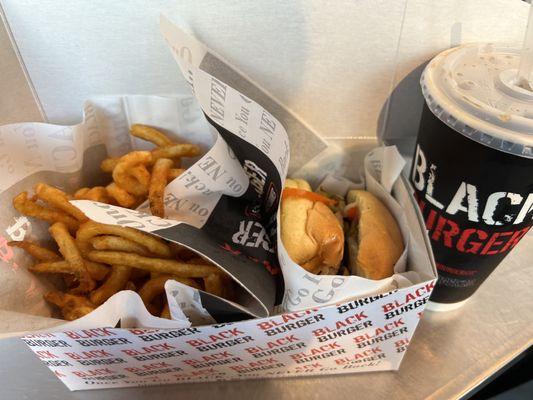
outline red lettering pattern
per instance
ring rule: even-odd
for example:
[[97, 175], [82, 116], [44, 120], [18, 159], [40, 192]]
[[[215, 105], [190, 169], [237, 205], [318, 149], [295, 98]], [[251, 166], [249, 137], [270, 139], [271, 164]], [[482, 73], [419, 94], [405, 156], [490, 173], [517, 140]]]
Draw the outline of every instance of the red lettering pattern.
[[264, 377], [298, 376], [373, 371], [397, 369], [434, 286], [435, 280], [417, 286], [333, 306], [312, 309], [255, 320], [209, 326], [178, 329], [128, 329], [100, 328], [25, 336], [23, 340], [48, 367], [71, 389], [84, 389], [151, 385], [182, 382], [195, 382]]

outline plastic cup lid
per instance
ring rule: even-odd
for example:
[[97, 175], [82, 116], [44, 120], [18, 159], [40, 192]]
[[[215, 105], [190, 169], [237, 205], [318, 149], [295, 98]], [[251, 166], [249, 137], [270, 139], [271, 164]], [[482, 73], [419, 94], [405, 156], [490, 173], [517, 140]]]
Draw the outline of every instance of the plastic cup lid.
[[455, 130], [475, 141], [495, 149], [527, 158], [533, 158], [533, 92], [516, 85], [517, 72], [520, 60], [519, 46], [488, 44], [470, 44], [444, 51], [437, 56], [427, 65], [421, 78], [422, 90], [429, 108], [438, 118]]

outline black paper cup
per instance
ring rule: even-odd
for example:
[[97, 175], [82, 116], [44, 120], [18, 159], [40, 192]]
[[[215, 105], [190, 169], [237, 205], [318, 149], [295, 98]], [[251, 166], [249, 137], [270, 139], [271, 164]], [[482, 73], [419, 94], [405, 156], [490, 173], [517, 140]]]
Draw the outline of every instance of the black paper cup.
[[527, 233], [533, 222], [533, 93], [516, 86], [513, 80], [516, 75], [513, 71], [519, 63], [519, 52], [509, 47], [489, 45], [467, 45], [444, 52], [431, 61], [426, 68], [421, 79], [422, 88], [426, 101], [422, 115], [410, 176], [420, 208], [423, 214], [437, 265], [439, 278], [427, 309], [443, 311], [461, 307], [481, 284]]

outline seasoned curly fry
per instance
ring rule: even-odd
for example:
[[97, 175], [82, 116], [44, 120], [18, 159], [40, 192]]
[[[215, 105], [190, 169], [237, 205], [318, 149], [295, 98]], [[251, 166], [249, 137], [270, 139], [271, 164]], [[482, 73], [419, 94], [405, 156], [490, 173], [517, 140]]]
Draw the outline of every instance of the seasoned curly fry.
[[218, 296], [222, 296], [223, 292], [222, 275], [217, 275], [213, 274], [203, 278], [205, 289], [205, 291], [215, 295]]
[[[71, 265], [71, 264], [64, 260], [56, 261], [42, 262], [28, 268], [30, 271], [38, 273], [60, 273], [65, 274], [76, 275], [76, 270]], [[97, 281], [101, 281], [105, 279], [109, 272], [109, 268], [102, 264], [86, 260], [84, 260], [88, 272], [91, 278]]]
[[69, 203], [70, 198], [66, 193], [56, 188], [43, 183], [36, 184], [34, 189], [37, 197], [51, 205], [51, 206], [64, 212], [72, 216], [78, 220], [82, 222], [88, 220], [84, 213], [82, 212], [76, 207]]
[[168, 180], [171, 181], [175, 179], [185, 172], [185, 169], [177, 168], [171, 168], [168, 175]]
[[117, 158], [108, 158], [103, 160], [100, 165], [101, 170], [104, 172], [112, 173], [119, 161], [119, 157], [115, 157]]
[[101, 186], [97, 186], [92, 188], [86, 193], [86, 199], [89, 200], [101, 202], [108, 203], [112, 201], [112, 199], [108, 193], [106, 188]]
[[60, 222], [56, 222], [49, 229], [50, 233], [59, 246], [59, 251], [74, 270], [74, 274], [79, 282], [79, 286], [73, 289], [73, 293], [81, 293], [93, 290], [96, 285], [94, 281], [89, 274], [86, 266], [79, 250], [78, 249], [74, 240], [68, 231], [66, 225]]
[[105, 279], [109, 273], [110, 269], [109, 266], [99, 263], [87, 260], [84, 259], [84, 262], [90, 275], [94, 280], [101, 281]]
[[[170, 275], [159, 275], [148, 280], [141, 288], [138, 292], [149, 312], [154, 315], [157, 314], [157, 309], [152, 303], [153, 299], [159, 295], [163, 294], [165, 291], [164, 287], [167, 280], [172, 279], [194, 288], [201, 289], [200, 285], [193, 279], [189, 278], [182, 278]], [[163, 318], [170, 319], [170, 312], [167, 300], [165, 298], [165, 304], [160, 315]]]
[[154, 128], [144, 125], [139, 124], [135, 124], [131, 126], [130, 131], [131, 135], [132, 135], [153, 143], [157, 146], [163, 146], [173, 144], [172, 140], [165, 135], [161, 132]]
[[77, 190], [74, 194], [74, 199], [79, 200], [86, 199], [85, 195], [89, 192], [90, 188], [88, 188], [84, 187], [86, 188], [81, 188]]
[[[71, 289], [77, 285], [77, 282], [76, 277], [68, 273], [66, 273], [62, 275], [66, 288], [70, 290]], [[28, 269], [31, 270], [29, 271], [35, 272], [32, 268], [34, 267]]]
[[145, 305], [150, 304], [155, 297], [160, 294], [164, 293], [164, 285], [167, 280], [172, 278], [168, 275], [162, 275], [156, 278], [152, 278], [145, 283], [138, 292]]
[[106, 281], [97, 289], [91, 292], [90, 297], [91, 302], [96, 305], [99, 305], [103, 303], [110, 297], [114, 294], [123, 289], [124, 289], [130, 278], [131, 274], [131, 268], [127, 266], [119, 265], [112, 265], [110, 274]]
[[142, 165], [137, 165], [131, 168], [129, 172], [140, 184], [144, 186], [148, 186], [151, 178], [150, 173], [146, 167], [147, 166], [140, 164]]
[[150, 208], [152, 215], [164, 218], [164, 191], [168, 181], [168, 174], [173, 165], [173, 161], [165, 158], [159, 158], [156, 162], [153, 168], [149, 189], [149, 194], [148, 196], [150, 204]]
[[183, 259], [183, 257], [181, 257], [181, 253], [184, 252], [189, 252], [189, 249], [188, 249], [182, 245], [173, 242], [169, 242], [168, 244], [172, 254], [172, 257], [175, 258]]
[[153, 236], [134, 229], [89, 221], [79, 209], [70, 203], [70, 199], [95, 201], [133, 209], [148, 200], [153, 215], [164, 217], [164, 195], [167, 184], [187, 171], [181, 167], [181, 157], [195, 157], [200, 155], [199, 145], [177, 143], [155, 128], [138, 124], [131, 127], [131, 135], [150, 142], [156, 146], [152, 151], [134, 151], [119, 157], [109, 157], [101, 162], [100, 169], [112, 175], [112, 182], [105, 187], [101, 186], [79, 188], [73, 196], [45, 183], [38, 183], [35, 187], [35, 193], [31, 198], [26, 191], [13, 198], [13, 204], [18, 211], [27, 216], [39, 218], [50, 223], [49, 232], [58, 244], [60, 254], [30, 241], [8, 242], [9, 246], [21, 248], [37, 260], [36, 264], [28, 268], [31, 272], [61, 274], [68, 292], [53, 291], [44, 296], [46, 300], [60, 308], [65, 319], [74, 320], [92, 311], [115, 293], [124, 290], [138, 290], [150, 313], [171, 319], [168, 303], [162, 299], [166, 280], [172, 279], [200, 290], [206, 289], [216, 295], [229, 298], [233, 295], [233, 283], [224, 271], [182, 246], [166, 242]]
[[[101, 224], [93, 221], [88, 221], [80, 226], [80, 228], [77, 232], [76, 241], [82, 253], [87, 253], [92, 250], [92, 245], [90, 241], [96, 236], [103, 235], [112, 235], [119, 236], [141, 245], [149, 250], [154, 255], [165, 258], [171, 257], [171, 252], [169, 247], [161, 240], [143, 232], [131, 228], [112, 225]], [[112, 264], [123, 264], [119, 262], [109, 263]]]
[[199, 146], [192, 144], [173, 144], [153, 149], [151, 152], [153, 162], [160, 158], [170, 158], [172, 159], [178, 157], [194, 157], [200, 155], [200, 150]]
[[133, 151], [121, 157], [118, 163], [113, 170], [112, 176], [116, 184], [128, 192], [136, 196], [142, 196], [148, 193], [148, 187], [131, 176], [130, 169], [139, 164], [149, 164], [152, 160], [151, 152], [145, 151]]
[[[152, 315], [156, 315], [159, 313], [158, 308], [151, 302], [155, 297], [164, 293], [164, 283], [170, 278], [167, 276], [159, 276], [161, 277], [151, 279], [144, 284], [138, 292], [145, 305], [147, 309]], [[166, 298], [165, 301], [166, 304]]]
[[61, 222], [65, 224], [71, 231], [75, 231], [79, 226], [79, 222], [71, 216], [61, 211], [46, 208], [38, 204], [36, 204], [34, 200], [28, 199], [27, 192], [22, 192], [13, 199], [13, 205], [20, 213], [24, 215], [41, 219], [50, 223]]
[[138, 254], [149, 257], [150, 253], [147, 248], [137, 243], [125, 238], [119, 236], [109, 235], [104, 235], [95, 237], [90, 241], [94, 249], [99, 250], [111, 250], [129, 252]]
[[22, 249], [39, 261], [46, 261], [44, 262], [53, 261], [57, 261], [62, 258], [55, 252], [49, 249], [43, 247], [35, 243], [28, 241], [12, 241], [7, 243], [10, 247], [17, 247]]
[[138, 292], [141, 298], [146, 305], [150, 304], [154, 298], [160, 294], [164, 293], [164, 286], [167, 280], [172, 279], [189, 286], [196, 288], [200, 288], [198, 284], [193, 279], [187, 278], [182, 278], [170, 275], [160, 275], [159, 277], [152, 278], [145, 283]]
[[108, 193], [120, 206], [128, 208], [132, 208], [138, 201], [136, 198], [120, 187], [114, 183], [110, 183], [106, 188]]
[[206, 293], [207, 292], [215, 295], [229, 300], [233, 300], [235, 296], [234, 293], [235, 287], [233, 282], [231, 278], [227, 275], [222, 275], [211, 275], [207, 277], [203, 278]]
[[218, 274], [223, 273], [218, 267], [211, 265], [202, 265], [186, 263], [175, 260], [145, 257], [135, 254], [122, 252], [106, 251], [95, 251], [88, 252], [87, 257], [93, 261], [109, 264], [120, 264], [147, 270], [153, 272], [168, 274], [183, 278], [202, 278], [212, 274]]
[[[184, 246], [176, 243], [169, 243], [169, 247], [170, 247], [174, 258], [192, 263], [201, 264], [208, 264], [210, 263], [198, 258], [196, 253]], [[197, 258], [202, 262], [193, 262]]]
[[45, 300], [59, 307], [61, 310], [63, 317], [67, 320], [74, 320], [80, 318], [94, 310], [97, 307], [86, 298], [81, 296], [77, 296], [57, 291], [52, 291], [44, 295]]
[[[143, 186], [144, 188], [149, 185], [150, 177], [150, 173], [144, 165], [141, 164], [137, 165], [131, 165], [127, 172], [130, 176], [126, 176], [125, 180], [123, 179], [115, 180], [118, 185], [124, 190], [130, 187], [127, 185], [133, 185], [134, 189], [137, 188], [140, 192], [144, 191]], [[105, 172], [113, 173], [117, 165], [122, 161], [121, 158], [108, 158], [103, 160], [101, 164], [101, 169]], [[147, 152], [134, 152], [137, 153], [149, 153]], [[128, 161], [129, 162], [133, 161], [130, 158]]]
[[101, 202], [106, 203], [115, 203], [108, 193], [105, 187], [99, 186], [91, 188], [83, 188], [79, 190], [73, 195], [76, 200], [88, 200]]
[[160, 315], [160, 319], [161, 318], [171, 319], [170, 309], [168, 303], [165, 303], [165, 304], [162, 311]]

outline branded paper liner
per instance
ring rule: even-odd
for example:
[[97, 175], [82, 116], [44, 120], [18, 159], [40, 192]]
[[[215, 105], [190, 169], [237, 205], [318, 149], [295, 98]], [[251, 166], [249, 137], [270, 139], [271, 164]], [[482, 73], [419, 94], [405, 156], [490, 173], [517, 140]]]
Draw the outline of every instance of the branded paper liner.
[[[290, 310], [289, 314], [228, 324], [194, 327], [185, 319], [170, 321], [150, 316], [135, 293], [126, 291], [119, 293], [86, 317], [57, 328], [57, 332], [27, 336], [23, 339], [70, 389], [131, 386], [189, 381], [338, 373], [397, 369], [431, 292], [436, 275], [415, 203], [402, 178], [384, 179], [394, 168], [386, 168], [388, 150], [380, 149], [368, 156], [366, 162], [374, 165], [366, 174], [367, 187], [384, 200], [401, 223], [407, 250], [392, 279], [375, 282], [356, 277], [302, 277], [302, 270], [287, 257], [280, 242], [278, 246], [286, 289], [281, 309]], [[163, 220], [138, 212], [122, 210], [136, 227], [186, 244], [213, 260], [239, 280], [249, 301], [243, 306], [252, 316], [274, 311], [275, 280], [263, 261], [258, 262], [257, 252], [220, 252], [213, 240], [197, 236], [208, 227], [214, 228], [218, 238], [227, 236], [231, 224], [210, 224], [210, 218], [221, 210], [250, 215], [248, 204], [257, 204], [260, 239], [252, 246], [260, 255], [273, 255], [268, 240], [275, 218], [282, 183], [289, 167], [288, 136], [279, 120], [254, 101], [225, 84], [221, 77], [213, 77], [182, 58], [184, 47], [192, 39], [164, 19], [162, 29], [182, 70], [187, 76], [206, 119], [190, 97], [118, 96], [88, 102], [85, 122], [72, 128], [41, 124], [20, 124], [1, 128], [2, 137], [12, 142], [10, 152], [24, 157], [6, 158], [2, 197], [6, 205], [14, 195], [40, 181], [57, 185], [68, 191], [103, 181], [98, 170], [99, 161], [106, 155], [119, 155], [139, 146], [128, 137], [127, 130], [131, 123], [145, 123], [161, 128], [175, 137], [201, 144], [209, 152], [188, 169], [189, 182], [177, 179], [168, 186], [167, 193], [197, 203], [188, 212], [167, 205], [167, 213], [176, 219]], [[33, 276], [23, 269], [31, 260], [5, 246], [5, 274], [9, 274], [10, 292], [0, 300], [3, 309], [50, 316], [40, 295], [52, 286], [48, 280]], [[45, 225], [19, 216], [9, 209], [0, 222], [11, 239], [46, 237]], [[203, 196], [188, 192], [186, 184], [200, 176], [202, 167], [214, 161], [229, 170], [225, 184], [200, 185]], [[93, 219], [112, 224], [105, 207], [87, 201], [74, 203]], [[253, 111], [243, 132], [241, 111], [244, 105]], [[298, 146], [308, 133], [291, 137], [291, 144]], [[245, 229], [236, 217], [225, 220], [239, 223], [232, 236]], [[240, 207], [228, 207], [244, 196], [246, 201]], [[378, 182], [393, 189], [394, 200]], [[266, 178], [263, 186], [252, 180], [258, 176]], [[193, 215], [200, 207], [207, 209], [206, 215]], [[219, 103], [221, 87], [225, 94], [222, 108]], [[253, 274], [246, 275], [244, 265], [253, 268]], [[205, 176], [192, 184], [209, 182]], [[233, 244], [246, 247], [247, 241], [240, 241]], [[190, 58], [201, 63], [197, 53]], [[287, 301], [297, 296], [300, 302]]]
[[423, 284], [389, 293], [368, 297], [344, 304], [237, 323], [169, 330], [97, 328], [26, 336], [22, 338], [46, 365], [72, 390], [149, 385], [170, 383], [315, 375], [378, 371], [397, 369], [417, 325], [425, 304], [433, 288], [434, 280]]

